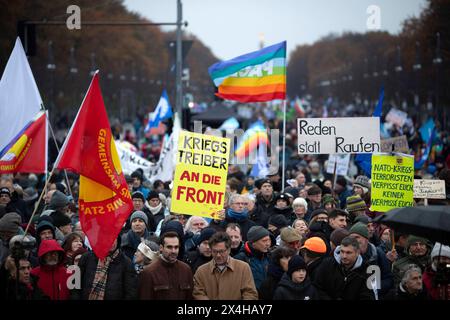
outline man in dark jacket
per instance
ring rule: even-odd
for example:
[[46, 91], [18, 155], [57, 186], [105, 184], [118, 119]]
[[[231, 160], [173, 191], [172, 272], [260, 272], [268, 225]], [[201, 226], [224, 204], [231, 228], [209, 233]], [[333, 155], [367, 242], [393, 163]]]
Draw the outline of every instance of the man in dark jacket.
[[406, 268], [400, 283], [397, 287], [393, 289], [386, 295], [385, 300], [415, 301], [430, 300], [427, 290], [423, 284], [422, 275], [422, 270], [418, 266], [411, 264]]
[[249, 263], [253, 276], [256, 288], [258, 290], [263, 282], [266, 278], [267, 274], [267, 270], [269, 262], [268, 253], [271, 243], [270, 232], [263, 227], [259, 226], [253, 226], [248, 232], [247, 237], [248, 241], [244, 245], [239, 254], [235, 256], [236, 259], [244, 261]]
[[324, 240], [319, 237], [311, 237], [306, 240], [304, 244], [301, 248], [301, 253], [307, 265], [306, 271], [307, 269], [308, 276], [312, 283], [315, 283], [318, 268], [323, 261], [326, 255], [327, 251], [327, 247]]
[[121, 244], [122, 251], [131, 261], [140, 243], [144, 240], [150, 240], [150, 234], [147, 229], [148, 221], [148, 217], [144, 212], [140, 211], [136, 211], [130, 216], [131, 225], [131, 229], [126, 233], [122, 235]]
[[270, 213], [275, 205], [274, 200], [275, 197], [273, 188], [270, 179], [265, 179], [261, 180], [255, 181], [255, 185], [260, 191], [256, 198], [256, 207], [253, 214], [250, 218], [258, 225], [262, 226], [266, 228], [268, 227], [268, 221]]
[[76, 289], [72, 290], [74, 299], [93, 300], [132, 300], [137, 298], [137, 276], [133, 265], [130, 259], [120, 251], [120, 236], [113, 244], [108, 255], [105, 259], [101, 260], [91, 251], [84, 254], [81, 258], [78, 265], [81, 273], [81, 289]]
[[377, 284], [377, 287], [380, 289], [378, 294], [381, 296], [387, 293], [393, 286], [393, 276], [391, 271], [390, 264], [385, 254], [381, 249], [376, 247], [371, 243], [369, 241], [369, 235], [367, 225], [359, 222], [354, 224], [350, 230], [350, 237], [354, 238], [358, 241], [360, 248], [361, 255], [363, 259], [363, 263], [368, 266], [373, 265], [378, 266], [380, 270], [381, 274], [381, 284]]
[[241, 195], [235, 194], [230, 197], [228, 202], [229, 206], [226, 212], [225, 220], [220, 223], [221, 230], [225, 230], [227, 225], [230, 223], [234, 223], [238, 224], [241, 230], [243, 236], [243, 240], [246, 241], [246, 236], [248, 231], [251, 227], [256, 225], [256, 223], [252, 221], [248, 218], [248, 211], [246, 207], [246, 201], [247, 201], [246, 197]]
[[228, 224], [225, 231], [229, 236], [231, 240], [231, 249], [230, 256], [234, 257], [234, 256], [238, 254], [243, 246], [244, 242], [242, 241], [242, 237], [241, 230], [239, 225], [234, 223], [229, 223], [231, 224]]
[[360, 254], [359, 244], [357, 240], [347, 236], [334, 251], [334, 256], [326, 258], [321, 264], [318, 269], [315, 284], [321, 300], [374, 300], [373, 292], [368, 289], [367, 284], [368, 275], [366, 272], [366, 266], [363, 265], [363, 259]]
[[185, 263], [177, 259], [179, 253], [180, 243], [180, 239], [177, 233], [170, 231], [162, 234], [160, 242], [160, 258], [151, 264], [140, 273], [139, 286], [139, 298], [142, 300], [188, 300], [192, 299], [193, 283], [193, 275], [190, 267]]
[[208, 262], [212, 259], [211, 249], [208, 242], [211, 237], [216, 231], [214, 228], [208, 227], [201, 230], [196, 250], [187, 252], [185, 262], [191, 267], [193, 275], [197, 271], [198, 267]]

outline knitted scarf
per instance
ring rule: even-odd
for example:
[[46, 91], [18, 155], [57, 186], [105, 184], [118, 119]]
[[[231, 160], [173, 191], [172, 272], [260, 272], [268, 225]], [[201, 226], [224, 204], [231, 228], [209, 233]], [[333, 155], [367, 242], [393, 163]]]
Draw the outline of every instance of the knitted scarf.
[[242, 221], [248, 218], [248, 210], [246, 209], [244, 209], [244, 211], [240, 213], [232, 210], [231, 208], [228, 208], [227, 214], [228, 216], [229, 217], [236, 220], [237, 221]]
[[147, 206], [153, 215], [154, 215], [158, 214], [162, 207], [162, 203], [159, 204], [159, 205], [155, 207]]
[[108, 271], [109, 266], [112, 260], [114, 260], [120, 253], [120, 251], [116, 249], [113, 253], [109, 255], [103, 260], [99, 259], [98, 261], [91, 292], [90, 292], [89, 296], [89, 300], [103, 300], [104, 298], [105, 290], [107, 281]]

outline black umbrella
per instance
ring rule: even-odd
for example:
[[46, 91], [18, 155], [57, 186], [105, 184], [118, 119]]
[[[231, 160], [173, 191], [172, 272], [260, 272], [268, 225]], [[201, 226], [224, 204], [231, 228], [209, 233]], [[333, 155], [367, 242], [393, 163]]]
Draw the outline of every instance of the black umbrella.
[[374, 222], [381, 223], [390, 227], [395, 231], [407, 234], [411, 234], [427, 238], [432, 241], [436, 241], [445, 244], [450, 245], [450, 206], [419, 206], [417, 207], [406, 207], [393, 209], [378, 217], [373, 220]]

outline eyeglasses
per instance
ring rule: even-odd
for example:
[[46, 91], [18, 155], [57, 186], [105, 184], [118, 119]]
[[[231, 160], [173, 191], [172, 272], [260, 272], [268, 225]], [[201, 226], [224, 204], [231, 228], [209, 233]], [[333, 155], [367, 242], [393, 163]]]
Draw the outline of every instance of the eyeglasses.
[[244, 202], [234, 202], [233, 205], [240, 205], [245, 206], [248, 204]]
[[218, 254], [222, 255], [225, 254], [228, 250], [229, 249], [215, 250], [214, 249], [210, 251], [212, 251], [212, 254], [216, 255], [220, 255]]

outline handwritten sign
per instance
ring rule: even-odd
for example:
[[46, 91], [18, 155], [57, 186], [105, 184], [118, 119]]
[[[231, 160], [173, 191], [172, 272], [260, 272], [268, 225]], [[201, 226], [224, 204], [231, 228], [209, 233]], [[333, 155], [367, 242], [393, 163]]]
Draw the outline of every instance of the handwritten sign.
[[431, 199], [445, 199], [446, 197], [445, 180], [416, 179], [414, 181], [414, 198]]
[[332, 174], [334, 173], [334, 167], [336, 163], [336, 175], [340, 175], [344, 176], [347, 175], [349, 166], [350, 158], [350, 154], [341, 155], [331, 154], [329, 157], [327, 167], [327, 173]]
[[[387, 139], [382, 139], [381, 142], [381, 152], [398, 152], [408, 154], [409, 152], [409, 147], [407, 137], [404, 135]], [[394, 149], [391, 149], [393, 145]]]
[[355, 117], [351, 118], [298, 118], [298, 154], [341, 154], [364, 153], [373, 153], [381, 151], [380, 144], [380, 123], [379, 117]]

